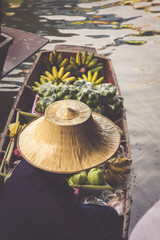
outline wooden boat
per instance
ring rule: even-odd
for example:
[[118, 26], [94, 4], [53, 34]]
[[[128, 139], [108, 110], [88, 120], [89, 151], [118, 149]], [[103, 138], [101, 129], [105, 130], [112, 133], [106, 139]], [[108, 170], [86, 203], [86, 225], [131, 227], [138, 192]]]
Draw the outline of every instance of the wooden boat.
[[22, 31], [17, 29], [5, 27], [1, 27], [1, 23], [5, 14], [4, 15], [4, 10], [2, 4], [2, 0], [0, 0], [0, 80], [16, 67], [46, 44], [50, 41], [47, 39], [34, 34]]
[[[2, 136], [0, 144], [0, 151], [1, 167], [4, 162], [6, 157], [8, 144], [11, 143], [8, 127], [10, 123], [16, 122], [16, 118], [19, 118], [21, 124], [26, 123], [34, 116], [31, 114], [25, 114], [27, 113], [31, 113], [32, 108], [35, 97], [35, 94], [31, 87], [35, 81], [39, 81], [41, 73], [44, 69], [44, 65], [42, 60], [44, 56], [48, 56], [52, 51], [41, 51], [38, 56], [25, 79], [23, 84], [14, 102], [13, 106], [11, 110], [5, 127]], [[115, 73], [110, 60], [103, 56], [98, 55], [95, 49], [86, 47], [75, 46], [63, 45], [57, 45], [54, 50], [58, 52], [62, 52], [64, 57], [75, 56], [77, 52], [82, 52], [86, 51], [89, 53], [94, 53], [94, 56], [99, 59], [99, 61], [103, 63], [104, 67], [104, 74], [106, 79], [108, 83], [110, 83], [116, 87], [120, 96], [121, 94], [120, 90]], [[124, 189], [123, 187], [124, 196], [124, 200], [123, 213], [121, 217], [122, 223], [121, 230], [121, 234], [123, 237], [127, 237], [128, 229], [129, 225], [130, 207], [131, 200], [130, 193], [130, 174], [128, 174], [126, 180], [126, 184]], [[123, 147], [125, 154], [127, 158], [131, 158], [130, 146], [127, 125], [125, 111], [123, 111], [119, 119], [116, 119], [116, 123], [122, 130], [125, 134], [121, 143]], [[16, 144], [16, 140], [12, 143], [12, 147], [10, 153], [11, 160], [9, 162], [7, 171], [12, 167], [14, 159], [12, 156], [12, 152], [13, 148]], [[35, 114], [34, 117], [38, 117]]]
[[[41, 48], [49, 42], [49, 40], [43, 37], [41, 37], [35, 34], [16, 29], [12, 28], [4, 27], [1, 28], [0, 43], [0, 60], [1, 58], [0, 65], [0, 80], [4, 77], [10, 72], [24, 61], [35, 53]], [[23, 51], [20, 50], [23, 48]]]

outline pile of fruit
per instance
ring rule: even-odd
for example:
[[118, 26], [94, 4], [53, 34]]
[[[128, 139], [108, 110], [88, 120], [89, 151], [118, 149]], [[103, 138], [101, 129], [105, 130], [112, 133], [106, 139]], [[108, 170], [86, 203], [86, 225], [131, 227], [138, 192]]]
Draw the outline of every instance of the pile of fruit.
[[108, 160], [107, 164], [103, 164], [93, 168], [88, 171], [83, 171], [79, 173], [75, 174], [69, 178], [68, 182], [70, 186], [79, 185], [105, 185], [107, 184], [114, 188], [117, 188], [122, 187], [125, 185], [126, 179], [127, 174], [130, 172], [131, 168], [130, 169], [131, 160], [125, 157], [122, 157], [118, 156]]
[[58, 53], [57, 51], [53, 51], [53, 52], [49, 54], [49, 57], [45, 56], [43, 58], [43, 62], [45, 66], [46, 70], [44, 72], [40, 77], [40, 81], [42, 82], [46, 81], [50, 82], [50, 81], [57, 85], [66, 82], [66, 81], [73, 82], [78, 79], [84, 79], [90, 82], [94, 85], [100, 84], [104, 80], [103, 67], [103, 63], [99, 62], [98, 58], [94, 57], [94, 53], [88, 54], [87, 51], [83, 52], [84, 53], [78, 52], [75, 57], [71, 56], [72, 57], [64, 57], [62, 52]]
[[112, 158], [105, 164], [104, 171], [104, 182], [108, 184], [113, 187], [117, 188], [118, 187], [122, 187], [125, 185], [126, 181], [126, 175], [130, 173], [131, 169], [130, 167], [132, 160], [125, 157], [123, 157], [117, 156]]
[[104, 184], [104, 175], [102, 169], [99, 167], [95, 168], [92, 168], [89, 172], [85, 171], [83, 171], [79, 173], [75, 174], [69, 178], [68, 182], [70, 186], [71, 185], [75, 184], [78, 185], [83, 185], [88, 184], [99, 185]]
[[39, 98], [36, 104], [36, 111], [39, 113], [44, 113], [45, 110], [47, 106], [48, 106], [55, 101], [60, 100], [66, 100], [71, 99], [81, 101], [85, 103], [90, 107], [91, 111], [99, 113], [110, 118], [118, 116], [122, 111], [123, 107], [123, 101], [122, 97], [118, 96], [116, 89], [116, 87], [111, 84], [107, 83], [100, 84], [99, 86], [93, 86], [92, 82], [88, 82], [85, 80], [78, 80], [71, 84], [67, 81], [65, 84], [59, 85], [57, 86], [51, 83], [51, 82], [43, 84], [38, 83], [40, 84], [36, 87], [33, 87], [37, 94], [38, 94]]

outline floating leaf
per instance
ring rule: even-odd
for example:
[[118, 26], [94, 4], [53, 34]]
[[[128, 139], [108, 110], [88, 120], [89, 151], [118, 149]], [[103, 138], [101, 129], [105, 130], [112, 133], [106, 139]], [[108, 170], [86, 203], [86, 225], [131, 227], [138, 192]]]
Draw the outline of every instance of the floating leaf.
[[79, 21], [78, 22], [74, 22], [71, 24], [77, 25], [81, 25], [85, 23], [83, 21]]
[[132, 28], [132, 24], [124, 24], [126, 25], [122, 25], [114, 27], [112, 28], [117, 29], [128, 28]]
[[116, 22], [112, 21], [97, 21], [93, 20], [95, 21], [82, 21], [74, 22], [71, 24], [79, 25], [86, 24], [84, 23], [91, 24], [109, 24], [116, 25], [119, 23], [115, 21]]
[[160, 31], [140, 31], [140, 33], [138, 34], [132, 34], [132, 36], [147, 36], [160, 35]]
[[146, 43], [148, 41], [141, 41], [133, 40], [129, 40], [127, 41], [123, 41], [124, 44], [135, 45], [142, 45]]

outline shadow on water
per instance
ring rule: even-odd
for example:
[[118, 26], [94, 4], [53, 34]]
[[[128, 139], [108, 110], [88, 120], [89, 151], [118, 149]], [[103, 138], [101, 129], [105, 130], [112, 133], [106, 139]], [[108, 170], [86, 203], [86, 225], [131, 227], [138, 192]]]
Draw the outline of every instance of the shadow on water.
[[[96, 48], [98, 53], [110, 57], [116, 72], [122, 93], [124, 97], [130, 135], [133, 162], [132, 187], [132, 201], [130, 232], [138, 220], [155, 201], [160, 198], [159, 175], [160, 168], [159, 163], [160, 153], [157, 151], [160, 134], [158, 126], [160, 126], [159, 96], [160, 82], [159, 52], [160, 36], [160, 3], [156, 0], [124, 0], [120, 1], [106, 0], [97, 1], [89, 0], [82, 1], [78, 0], [65, 0], [61, 1], [53, 0], [3, 0], [4, 9], [6, 14], [4, 18], [3, 25], [9, 27], [15, 28], [44, 36], [50, 39], [50, 43], [44, 49], [52, 49], [57, 44], [68, 44], [88, 46]], [[15, 97], [19, 89], [17, 82], [21, 84], [24, 78], [36, 56], [30, 58], [0, 82], [0, 116], [1, 120], [0, 132], [2, 130]], [[13, 84], [8, 84], [10, 80]]]

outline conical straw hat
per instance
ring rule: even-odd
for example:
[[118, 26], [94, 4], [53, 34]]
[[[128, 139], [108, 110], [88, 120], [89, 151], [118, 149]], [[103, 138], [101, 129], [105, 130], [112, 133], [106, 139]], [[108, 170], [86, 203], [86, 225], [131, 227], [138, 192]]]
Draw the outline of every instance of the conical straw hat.
[[79, 101], [73, 100], [61, 100], [50, 105], [45, 111], [45, 115], [33, 121], [26, 126], [18, 136], [18, 148], [23, 157], [31, 164], [41, 169], [51, 172], [69, 174], [85, 170], [98, 165], [104, 162], [112, 156], [118, 149], [120, 142], [120, 135], [118, 127], [109, 119], [97, 113], [92, 113], [89, 107], [85, 104]]

